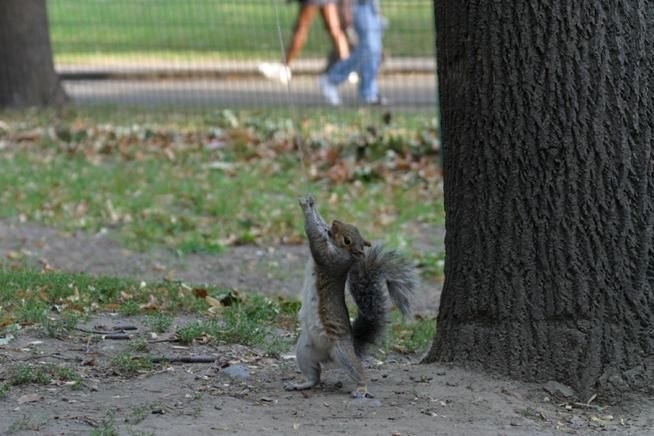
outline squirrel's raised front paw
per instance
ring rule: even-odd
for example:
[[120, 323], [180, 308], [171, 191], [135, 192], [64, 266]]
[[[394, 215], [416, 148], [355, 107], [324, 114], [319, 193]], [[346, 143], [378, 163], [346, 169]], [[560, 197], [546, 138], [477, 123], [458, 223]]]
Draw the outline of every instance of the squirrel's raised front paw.
[[314, 204], [314, 199], [311, 194], [306, 194], [306, 195], [298, 200], [299, 203], [303, 210], [305, 210], [313, 208]]

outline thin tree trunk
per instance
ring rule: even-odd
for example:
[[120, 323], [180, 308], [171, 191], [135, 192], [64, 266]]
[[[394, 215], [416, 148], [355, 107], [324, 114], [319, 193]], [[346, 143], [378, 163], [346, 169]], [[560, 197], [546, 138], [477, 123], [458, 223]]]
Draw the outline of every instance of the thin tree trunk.
[[654, 175], [652, 158], [654, 107], [651, 88], [654, 83], [654, 9], [651, 2], [634, 0], [554, 2], [542, 0], [522, 1], [440, 0], [435, 4], [443, 141], [445, 146], [446, 276], [438, 319], [438, 331], [426, 360], [469, 363], [526, 380], [539, 381], [555, 380], [568, 384], [584, 397], [596, 389], [651, 389], [654, 378]]
[[17, 107], [61, 104], [66, 101], [66, 97], [54, 68], [49, 33], [46, 4], [45, 0], [0, 0], [0, 107]]

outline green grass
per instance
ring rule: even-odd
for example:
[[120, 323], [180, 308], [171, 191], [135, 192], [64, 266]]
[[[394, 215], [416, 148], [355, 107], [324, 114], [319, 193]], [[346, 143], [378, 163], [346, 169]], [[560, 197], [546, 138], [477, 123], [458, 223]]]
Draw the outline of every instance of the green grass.
[[40, 321], [47, 336], [55, 338], [64, 338], [71, 330], [75, 328], [82, 315], [78, 313], [66, 312], [56, 317], [46, 317]]
[[153, 368], [153, 364], [147, 356], [135, 356], [128, 352], [124, 352], [111, 359], [110, 366], [116, 374], [127, 377], [136, 375], [140, 373], [147, 372]]
[[[54, 273], [40, 273], [28, 270], [12, 270], [0, 266], [0, 282], [4, 284], [0, 289], [0, 325], [21, 324], [41, 324], [54, 335], [67, 329], [74, 327], [80, 315], [98, 310], [112, 310], [127, 312], [126, 307], [130, 307], [131, 314], [146, 313], [149, 309], [141, 309], [139, 306], [150, 302], [150, 296], [154, 296], [159, 303], [158, 310], [170, 313], [204, 311], [209, 307], [204, 300], [194, 296], [191, 289], [182, 284], [165, 282], [142, 285], [139, 281], [106, 277], [93, 277], [81, 274]], [[48, 316], [48, 308], [56, 305], [63, 313], [57, 320], [51, 320]]]
[[437, 253], [428, 253], [421, 255], [418, 264], [421, 270], [422, 276], [427, 278], [434, 279], [442, 279], [444, 276], [444, 272], [445, 252], [441, 252]]
[[[48, 7], [52, 42], [56, 62], [73, 62], [92, 59], [107, 62], [107, 55], [129, 61], [149, 56], [165, 59], [231, 59], [254, 58], [275, 60], [281, 58], [277, 24], [277, 13], [284, 43], [288, 43], [297, 8], [296, 2], [287, 5], [284, 0], [159, 0], [155, 2], [142, 0], [83, 0], [48, 0]], [[432, 2], [428, 0], [382, 0], [382, 11], [391, 22], [384, 39], [385, 49], [394, 56], [432, 56], [434, 51], [432, 29]], [[319, 18], [316, 18], [302, 56], [325, 56], [330, 44]]]
[[160, 313], [147, 317], [147, 322], [148, 326], [156, 333], [163, 333], [167, 331], [170, 327], [172, 325], [173, 319], [171, 316]]
[[433, 319], [418, 318], [409, 322], [401, 322], [401, 317], [398, 311], [391, 312], [391, 323], [386, 341], [386, 349], [392, 348], [395, 351], [408, 354], [419, 353], [424, 353], [430, 345], [434, 337], [436, 330], [436, 321]]
[[[10, 133], [3, 134], [13, 145], [15, 137], [36, 132], [35, 140], [6, 148], [0, 155], [0, 217], [14, 217], [68, 231], [97, 232], [111, 228], [128, 247], [140, 250], [162, 245], [181, 252], [220, 252], [228, 245], [300, 239], [303, 235], [295, 198], [308, 190], [313, 192], [324, 215], [355, 223], [371, 239], [383, 238], [400, 246], [404, 242], [397, 235], [406, 235], [416, 222], [442, 224], [443, 212], [440, 192], [416, 170], [385, 171], [395, 155], [435, 165], [439, 157], [429, 154], [435, 131], [433, 119], [427, 114], [396, 114], [390, 127], [383, 125], [375, 111], [304, 112], [298, 121], [291, 113], [211, 111], [183, 115], [172, 112], [147, 113], [107, 109], [93, 110], [68, 110], [61, 112], [0, 112], [0, 118], [10, 126]], [[327, 150], [332, 150], [338, 163], [351, 171], [351, 177], [343, 182], [329, 179], [334, 163], [325, 158]], [[300, 152], [292, 147], [296, 134], [302, 139], [306, 163], [316, 175], [307, 181], [300, 159]], [[215, 150], [205, 147], [218, 137], [224, 146]], [[232, 166], [232, 170], [215, 169], [211, 163]]]
[[9, 368], [9, 384], [14, 386], [30, 384], [48, 385], [53, 382], [71, 382], [73, 386], [81, 383], [81, 377], [71, 368], [52, 364], [36, 365], [31, 365], [20, 363]]
[[[204, 314], [211, 307], [203, 297], [186, 285], [172, 283], [142, 284], [133, 280], [50, 272], [43, 273], [27, 270], [12, 270], [0, 268], [0, 283], [4, 284], [0, 289], [0, 326], [40, 324], [51, 336], [61, 336], [75, 326], [81, 314], [104, 310], [117, 310], [126, 315], [137, 315], [147, 313], [152, 309], [142, 305], [151, 303], [152, 296], [160, 305], [158, 313], [147, 318], [147, 323], [156, 331], [166, 331], [172, 323], [172, 316], [165, 313], [193, 312]], [[280, 343], [272, 338], [274, 328], [279, 325], [293, 328], [299, 304], [296, 300], [270, 299], [257, 294], [240, 296], [231, 292], [203, 288], [200, 292], [208, 292], [208, 296], [223, 304], [217, 308], [218, 318], [204, 318], [177, 329], [177, 335], [181, 343], [190, 343], [202, 337], [213, 343], [236, 343], [260, 346], [265, 349], [279, 349]], [[115, 365], [125, 372], [129, 372], [132, 365], [122, 356]], [[132, 342], [132, 351], [147, 351], [147, 344], [137, 340]], [[62, 312], [56, 320], [48, 316], [48, 308], [57, 305]]]
[[[272, 354], [278, 353], [282, 349], [287, 349], [291, 346], [288, 340], [281, 340], [275, 333], [275, 329], [279, 326], [294, 326], [299, 305], [295, 300], [276, 300], [253, 294], [235, 300], [221, 309], [219, 319], [204, 319], [192, 322], [178, 328], [176, 334], [179, 341], [185, 345], [200, 340], [211, 343], [234, 343], [258, 346]], [[230, 294], [214, 297], [220, 301], [227, 301], [224, 297]]]

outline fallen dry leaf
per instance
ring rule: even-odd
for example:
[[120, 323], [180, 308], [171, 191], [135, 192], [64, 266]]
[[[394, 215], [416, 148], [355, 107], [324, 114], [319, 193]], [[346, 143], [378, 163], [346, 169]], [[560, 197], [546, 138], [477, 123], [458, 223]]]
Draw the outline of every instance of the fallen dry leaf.
[[223, 308], [223, 304], [218, 300], [212, 297], [207, 295], [205, 298], [205, 300], [211, 307], [211, 309], [221, 309]]
[[139, 305], [139, 308], [143, 310], [157, 310], [161, 307], [160, 303], [156, 297], [152, 294], [151, 295], [150, 293], [148, 302], [143, 304]]
[[192, 290], [193, 296], [200, 299], [204, 299], [208, 296], [208, 292], [207, 289], [203, 288], [195, 288]]

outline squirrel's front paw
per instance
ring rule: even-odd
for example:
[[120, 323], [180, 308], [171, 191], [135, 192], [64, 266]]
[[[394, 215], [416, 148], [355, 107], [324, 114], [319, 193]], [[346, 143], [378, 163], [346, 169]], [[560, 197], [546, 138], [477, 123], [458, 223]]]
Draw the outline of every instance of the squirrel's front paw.
[[314, 206], [314, 199], [311, 194], [306, 194], [306, 195], [298, 200], [299, 203], [303, 210], [312, 209]]

